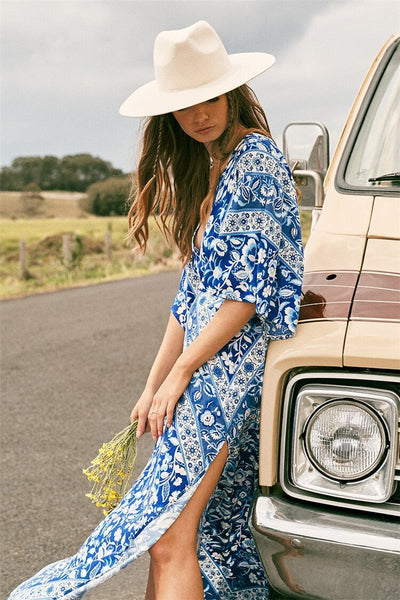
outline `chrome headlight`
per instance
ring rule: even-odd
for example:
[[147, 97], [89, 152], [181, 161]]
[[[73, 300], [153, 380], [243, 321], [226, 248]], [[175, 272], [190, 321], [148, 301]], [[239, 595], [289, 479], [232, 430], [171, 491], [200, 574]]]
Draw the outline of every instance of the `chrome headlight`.
[[287, 432], [285, 444], [286, 449], [290, 449], [290, 480], [294, 486], [313, 493], [369, 502], [384, 502], [392, 495], [396, 454], [398, 407], [398, 397], [389, 390], [380, 390], [359, 387], [309, 383], [299, 387], [295, 386], [296, 394], [292, 399], [294, 405], [292, 433]]
[[378, 414], [362, 403], [345, 399], [330, 400], [318, 408], [310, 417], [304, 427], [304, 444], [305, 450], [312, 464], [325, 476], [341, 481], [350, 481], [362, 478], [375, 471], [380, 465], [386, 453], [387, 447], [387, 436], [384, 424]]

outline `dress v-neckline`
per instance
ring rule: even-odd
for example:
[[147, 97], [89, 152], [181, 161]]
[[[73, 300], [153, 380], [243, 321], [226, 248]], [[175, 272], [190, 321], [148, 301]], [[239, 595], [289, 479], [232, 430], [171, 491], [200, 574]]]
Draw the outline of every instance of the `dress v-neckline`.
[[219, 177], [218, 183], [215, 191], [213, 200], [210, 212], [205, 223], [204, 230], [201, 237], [199, 241], [199, 246], [196, 245], [196, 240], [200, 227], [200, 222], [196, 227], [193, 234], [192, 239], [192, 248], [193, 252], [200, 254], [203, 244], [204, 237], [210, 222], [210, 219], [212, 215], [215, 203], [215, 199], [218, 189], [223, 178], [227, 172], [232, 160], [246, 138], [251, 133], [248, 133], [241, 139], [233, 150], [226, 164]]

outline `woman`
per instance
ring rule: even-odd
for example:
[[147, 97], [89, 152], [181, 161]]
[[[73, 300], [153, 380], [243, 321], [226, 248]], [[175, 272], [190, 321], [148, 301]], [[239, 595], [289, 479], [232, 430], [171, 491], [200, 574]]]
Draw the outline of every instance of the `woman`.
[[148, 117], [139, 169], [139, 191], [130, 211], [130, 234], [145, 250], [148, 233], [148, 215], [157, 215], [167, 236], [170, 231], [185, 264], [178, 292], [172, 306], [167, 329], [144, 391], [132, 411], [131, 420], [138, 419], [138, 436], [150, 429], [156, 445], [147, 466], [119, 506], [101, 522], [76, 555], [49, 566], [14, 591], [10, 598], [77, 598], [148, 550], [151, 558], [146, 600], [268, 599], [268, 585], [247, 525], [249, 506], [257, 484], [258, 425], [263, 367], [269, 340], [293, 336], [298, 314], [302, 269], [302, 248], [296, 196], [290, 171], [271, 138], [265, 115], [245, 82], [272, 66], [274, 58], [264, 53], [228, 55], [214, 30], [203, 21], [185, 29], [158, 34], [154, 50], [156, 80], [134, 92], [120, 108], [123, 115]]

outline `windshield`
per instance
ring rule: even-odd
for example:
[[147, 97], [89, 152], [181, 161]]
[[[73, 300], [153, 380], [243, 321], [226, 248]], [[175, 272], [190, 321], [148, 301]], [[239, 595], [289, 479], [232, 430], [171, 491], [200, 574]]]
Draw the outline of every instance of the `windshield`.
[[391, 58], [381, 78], [370, 102], [354, 143], [347, 165], [345, 173], [345, 182], [351, 186], [378, 189], [399, 188], [400, 184], [400, 46], [398, 45]]

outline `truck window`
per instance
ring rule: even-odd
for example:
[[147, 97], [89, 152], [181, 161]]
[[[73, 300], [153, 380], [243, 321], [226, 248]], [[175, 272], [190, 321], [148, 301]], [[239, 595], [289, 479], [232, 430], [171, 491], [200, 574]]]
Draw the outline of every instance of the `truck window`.
[[367, 103], [360, 120], [356, 124], [357, 131], [350, 148], [344, 176], [341, 187], [362, 189], [370, 194], [379, 190], [379, 193], [395, 189], [399, 191], [400, 181], [400, 47], [398, 44], [386, 66], [379, 76], [379, 82], [373, 81], [370, 87]]

